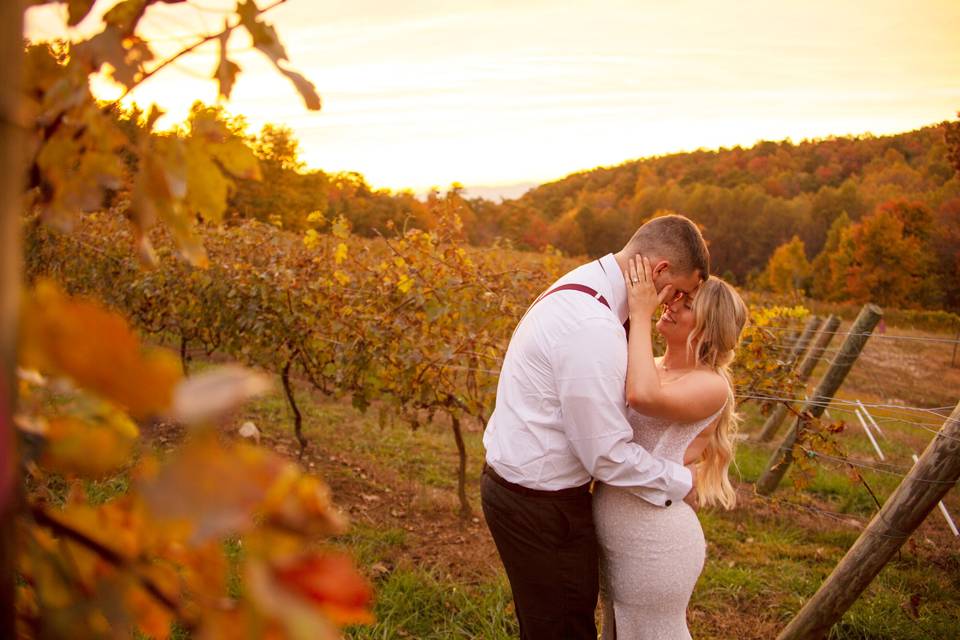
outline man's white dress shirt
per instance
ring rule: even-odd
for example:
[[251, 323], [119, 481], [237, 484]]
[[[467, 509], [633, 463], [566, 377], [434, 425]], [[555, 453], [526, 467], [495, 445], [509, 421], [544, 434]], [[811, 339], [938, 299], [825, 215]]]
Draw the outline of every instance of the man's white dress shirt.
[[666, 506], [683, 499], [692, 487], [691, 473], [680, 464], [654, 456], [632, 441], [633, 431], [627, 419], [625, 384], [627, 365], [627, 345], [623, 324], [629, 315], [623, 274], [611, 253], [604, 257], [574, 269], [548, 288], [574, 283], [592, 287], [609, 302], [610, 308], [585, 292], [570, 290], [556, 292], [535, 303], [518, 325], [510, 341], [499, 378], [495, 408], [483, 435], [487, 464], [505, 480], [531, 489], [558, 490], [587, 484], [593, 478], [610, 485], [630, 488], [635, 494], [653, 504]]

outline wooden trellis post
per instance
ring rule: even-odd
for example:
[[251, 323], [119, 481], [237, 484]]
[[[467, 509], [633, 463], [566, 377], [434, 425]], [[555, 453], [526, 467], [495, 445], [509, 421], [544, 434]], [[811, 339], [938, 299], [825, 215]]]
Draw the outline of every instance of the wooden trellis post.
[[[839, 328], [840, 320], [837, 316], [830, 315], [826, 320], [818, 335], [816, 340], [798, 367], [797, 372], [797, 377], [800, 382], [805, 383], [812, 373], [824, 352]], [[768, 442], [776, 435], [788, 411], [788, 405], [780, 402], [773, 410], [764, 425], [757, 439], [763, 442]]]
[[914, 466], [827, 579], [777, 638], [777, 640], [818, 640], [824, 638], [834, 624], [838, 621], [891, 558], [960, 477], [960, 402]]
[[815, 315], [811, 315], [807, 322], [801, 335], [793, 345], [790, 355], [787, 362], [787, 366], [793, 367], [798, 360], [802, 357], [821, 324], [822, 318]]
[[[852, 326], [839, 352], [833, 360], [830, 367], [818, 385], [812, 396], [801, 408], [800, 413], [807, 412], [814, 417], [821, 416], [846, 377], [863, 348], [871, 332], [882, 317], [882, 310], [875, 305], [868, 303], [862, 309]], [[793, 460], [793, 450], [800, 431], [803, 427], [803, 421], [798, 418], [790, 432], [772, 456], [765, 471], [757, 481], [756, 490], [763, 495], [769, 495], [776, 489]]]

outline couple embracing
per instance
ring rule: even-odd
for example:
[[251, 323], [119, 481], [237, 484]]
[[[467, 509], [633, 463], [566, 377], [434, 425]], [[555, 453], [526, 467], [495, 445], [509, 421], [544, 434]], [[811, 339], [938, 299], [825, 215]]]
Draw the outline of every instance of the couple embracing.
[[[709, 276], [709, 252], [697, 227], [685, 217], [673, 215], [653, 219], [641, 226], [622, 250], [581, 266], [562, 277], [533, 303], [514, 331], [501, 370], [495, 408], [484, 433], [486, 460], [481, 490], [483, 511], [512, 588], [522, 640], [596, 640], [595, 609], [600, 594], [603, 640], [678, 640], [690, 637], [686, 622], [686, 607], [705, 560], [705, 539], [692, 505], [734, 506], [735, 494], [727, 475], [736, 420], [732, 382], [727, 370], [748, 314], [739, 294], [727, 283]], [[667, 344], [663, 358], [654, 358], [651, 333], [654, 313], [664, 307], [655, 326]]]

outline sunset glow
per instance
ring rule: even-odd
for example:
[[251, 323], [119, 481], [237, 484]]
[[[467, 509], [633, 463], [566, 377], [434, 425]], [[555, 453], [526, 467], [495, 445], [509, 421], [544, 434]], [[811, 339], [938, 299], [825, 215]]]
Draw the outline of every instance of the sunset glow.
[[[666, 152], [751, 144], [762, 139], [804, 138], [870, 132], [877, 134], [905, 131], [954, 117], [960, 108], [960, 3], [954, 0], [791, 2], [507, 2], [291, 1], [267, 14], [278, 29], [294, 68], [313, 80], [325, 102], [322, 112], [308, 112], [291, 86], [238, 33], [230, 42], [242, 71], [227, 110], [246, 117], [253, 132], [267, 122], [291, 126], [300, 142], [302, 157], [310, 168], [359, 171], [376, 187], [424, 189], [432, 185], [501, 185], [552, 180], [578, 170]], [[193, 100], [215, 101], [215, 47], [203, 47], [147, 81], [127, 98], [144, 106], [155, 102], [168, 112], [167, 125], [182, 120]], [[217, 30], [233, 1], [193, 0], [195, 19], [185, 20], [183, 6], [150, 8], [143, 29], [162, 57], [176, 52], [201, 35]], [[27, 35], [35, 40], [64, 36], [62, 7], [41, 7], [28, 12]], [[115, 97], [118, 90], [106, 81], [95, 84], [101, 97]], [[80, 33], [97, 28], [94, 16], [80, 25]], [[113, 4], [100, 0], [99, 15]]]

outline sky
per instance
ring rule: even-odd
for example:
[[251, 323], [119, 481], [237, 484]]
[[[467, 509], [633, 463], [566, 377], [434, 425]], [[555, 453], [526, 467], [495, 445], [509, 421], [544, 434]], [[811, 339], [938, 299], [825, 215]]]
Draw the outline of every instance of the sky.
[[[902, 132], [956, 117], [960, 101], [960, 0], [705, 1], [523, 0], [427, 1], [391, 0], [289, 0], [264, 16], [276, 26], [294, 68], [315, 83], [324, 103], [321, 112], [308, 112], [293, 88], [238, 30], [230, 40], [231, 57], [243, 68], [226, 109], [246, 117], [253, 133], [268, 122], [292, 128], [308, 168], [361, 172], [373, 186], [420, 191], [457, 182], [506, 194], [521, 186], [555, 180], [573, 172], [663, 153], [848, 134]], [[142, 84], [127, 99], [143, 106], [156, 103], [168, 112], [162, 125], [183, 120], [193, 100], [216, 101], [216, 48], [210, 45], [182, 58]], [[187, 4], [159, 5], [150, 8], [140, 30], [161, 57], [171, 55], [203, 35], [216, 32], [235, 3], [227, 0], [188, 0]], [[65, 30], [65, 8], [49, 5], [28, 10], [25, 28], [29, 38], [82, 37], [98, 30], [98, 17], [115, 2], [99, 0], [92, 15], [74, 30]], [[94, 85], [98, 97], [117, 97], [118, 88], [99, 78]]]

